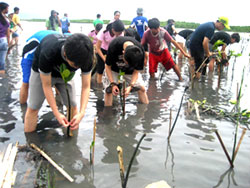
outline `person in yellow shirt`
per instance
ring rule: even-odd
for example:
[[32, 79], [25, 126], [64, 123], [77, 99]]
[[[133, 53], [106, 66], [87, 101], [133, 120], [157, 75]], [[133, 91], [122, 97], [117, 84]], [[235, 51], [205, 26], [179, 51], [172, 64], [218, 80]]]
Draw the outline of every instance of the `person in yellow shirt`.
[[18, 15], [19, 14], [19, 10], [21, 10], [17, 7], [14, 8], [14, 13], [12, 19], [12, 20], [14, 24], [12, 38], [11, 44], [13, 45], [13, 44], [17, 45], [18, 44], [18, 40], [19, 36], [17, 32], [18, 28], [19, 27], [22, 31], [23, 29], [20, 23], [20, 19]]

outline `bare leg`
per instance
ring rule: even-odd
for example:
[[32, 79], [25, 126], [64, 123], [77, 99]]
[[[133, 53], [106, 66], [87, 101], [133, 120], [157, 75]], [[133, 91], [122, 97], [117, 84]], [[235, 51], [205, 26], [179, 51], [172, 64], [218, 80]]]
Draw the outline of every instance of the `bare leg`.
[[102, 83], [102, 75], [104, 74], [101, 74], [97, 73], [97, 77], [96, 77], [97, 79], [97, 83], [100, 84]]
[[178, 65], [175, 65], [173, 68], [173, 69], [178, 77], [180, 81], [183, 81], [180, 71]]
[[212, 58], [209, 63], [209, 72], [213, 72], [214, 68], [215, 59], [213, 58]]
[[35, 131], [37, 126], [38, 112], [40, 110], [35, 110], [28, 107], [26, 112], [24, 124], [24, 130], [27, 134], [27, 132], [31, 132]]
[[139, 101], [143, 103], [144, 104], [148, 104], [149, 102], [147, 94], [144, 86], [141, 86], [141, 88], [138, 92]]
[[107, 106], [112, 106], [113, 98], [113, 94], [111, 93], [106, 93], [105, 91], [104, 101], [104, 105]]
[[30, 84], [26, 83], [23, 82], [21, 87], [20, 90], [20, 104], [25, 104], [27, 101], [28, 95], [28, 91], [29, 85]]

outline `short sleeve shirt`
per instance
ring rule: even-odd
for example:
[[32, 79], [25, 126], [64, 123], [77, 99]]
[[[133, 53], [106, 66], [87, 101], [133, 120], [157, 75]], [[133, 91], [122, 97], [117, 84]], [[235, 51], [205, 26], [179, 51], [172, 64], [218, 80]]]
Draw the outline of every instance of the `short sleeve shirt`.
[[150, 29], [149, 29], [145, 32], [141, 43], [142, 45], [149, 44], [149, 52], [154, 54], [156, 55], [160, 55], [164, 50], [167, 47], [166, 42], [167, 41], [171, 42], [172, 38], [168, 32], [165, 29], [161, 28], [157, 35], [153, 35]]
[[[63, 52], [62, 48], [68, 36], [69, 35], [56, 34], [52, 34], [47, 36], [41, 41], [35, 52], [34, 58], [32, 66], [32, 69], [37, 72], [50, 73], [51, 73], [52, 77], [61, 77], [60, 72], [60, 65], [64, 63], [70, 71], [76, 71], [76, 69], [72, 68], [63, 57]], [[92, 66], [88, 67], [81, 68], [82, 73], [90, 73]]]
[[213, 22], [208, 22], [203, 24], [202, 24], [196, 28], [196, 30], [192, 34], [190, 40], [190, 46], [197, 46], [197, 48], [203, 48], [202, 45], [204, 38], [207, 37], [210, 41], [213, 35], [215, 30], [215, 26]]
[[228, 45], [230, 44], [231, 40], [231, 38], [229, 34], [223, 31], [219, 31], [221, 32], [216, 32], [213, 36], [210, 42], [212, 45], [217, 41], [220, 40], [227, 44]]
[[13, 14], [12, 20], [15, 25], [13, 29], [15, 32], [17, 29], [17, 24], [21, 23], [20, 22], [20, 19], [18, 15], [17, 14]]
[[[134, 70], [135, 69], [141, 71], [139, 70], [143, 70], [144, 64], [144, 59], [145, 53], [143, 48], [141, 44], [135, 39], [131, 37], [125, 37], [121, 36], [116, 38], [110, 43], [107, 54], [106, 63], [107, 65], [111, 66], [111, 70], [115, 72], [119, 72], [119, 70], [123, 71], [126, 74], [132, 74]], [[143, 52], [143, 58], [138, 62], [137, 66], [132, 69], [123, 61], [123, 45], [126, 41], [130, 41], [135, 45], [139, 47]]]
[[145, 27], [148, 26], [148, 21], [146, 17], [140, 16], [135, 17], [132, 21], [131, 24], [132, 28], [133, 27], [135, 26], [138, 33], [139, 33], [140, 37], [141, 38], [142, 38], [145, 31]]
[[97, 40], [97, 35], [95, 30], [92, 30], [88, 35], [88, 36], [92, 41], [93, 44], [96, 44], [98, 39]]

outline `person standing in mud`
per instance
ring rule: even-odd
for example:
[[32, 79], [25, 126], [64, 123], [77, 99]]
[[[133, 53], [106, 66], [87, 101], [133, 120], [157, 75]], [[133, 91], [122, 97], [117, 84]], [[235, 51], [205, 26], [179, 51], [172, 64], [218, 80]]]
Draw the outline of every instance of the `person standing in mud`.
[[20, 90], [20, 96], [19, 101], [20, 99], [20, 104], [25, 104], [27, 101], [28, 96], [29, 80], [31, 71], [32, 63], [34, 58], [34, 54], [37, 47], [44, 37], [50, 34], [54, 34], [55, 33], [59, 34], [59, 32], [51, 30], [43, 30], [45, 31], [40, 31], [31, 36], [28, 40], [27, 38], [26, 44], [23, 49], [21, 63], [23, 80], [22, 83]]
[[112, 106], [113, 102], [113, 96], [117, 96], [119, 93], [121, 88], [119, 86], [118, 82], [118, 78], [121, 72], [125, 73], [123, 76], [128, 85], [125, 89], [125, 93], [122, 94], [127, 97], [132, 90], [137, 90], [139, 99], [141, 103], [147, 104], [149, 103], [146, 91], [142, 77], [140, 73], [143, 69], [145, 61], [146, 61], [145, 54], [144, 50], [140, 43], [135, 39], [131, 37], [122, 37], [122, 36], [114, 39], [110, 44], [108, 49], [105, 68], [106, 72], [103, 83], [105, 88], [105, 95], [104, 100], [105, 106]]
[[1, 10], [0, 19], [0, 75], [3, 74], [5, 74], [5, 63], [6, 55], [8, 50], [8, 46], [10, 42], [10, 32], [9, 23], [6, 16], [5, 16], [8, 12], [9, 6], [7, 3], [1, 2], [0, 5], [0, 12]]
[[15, 7], [14, 9], [14, 13], [12, 19], [12, 20], [14, 24], [12, 38], [11, 45], [18, 45], [19, 34], [17, 32], [18, 28], [16, 27], [19, 27], [22, 31], [23, 29], [21, 25], [20, 20], [20, 19], [18, 15], [20, 10], [18, 7]]
[[[29, 87], [28, 108], [25, 116], [24, 127], [24, 132], [32, 132], [36, 130], [39, 110], [41, 107], [45, 98], [50, 106], [54, 115], [59, 123], [60, 124], [65, 127], [69, 126], [73, 130], [78, 129], [80, 121], [84, 116], [88, 101], [90, 89], [91, 71], [93, 63], [93, 45], [90, 39], [85, 34], [74, 34], [70, 36], [66, 36], [61, 34], [51, 34], [44, 38], [36, 49], [30, 77]], [[67, 86], [70, 98], [73, 118], [69, 123], [67, 118], [58, 110], [52, 88], [53, 84], [58, 89], [65, 105], [69, 103], [67, 96], [65, 83], [61, 76], [60, 69], [63, 64], [67, 67], [68, 72], [74, 72], [80, 68], [82, 72], [81, 76], [82, 84], [80, 103], [80, 111], [77, 110], [75, 88], [73, 80], [67, 82]]]
[[[178, 34], [177, 30], [175, 28], [175, 21], [173, 19], [169, 19], [167, 22], [167, 25], [163, 28], [167, 30], [167, 31], [174, 40], [175, 40], [176, 33], [177, 34]], [[172, 48], [171, 45], [171, 41], [167, 41], [167, 45], [170, 52]]]
[[[193, 59], [190, 63], [192, 76], [196, 71], [197, 71], [204, 61], [205, 59], [207, 64], [209, 62], [208, 58], [212, 55], [211, 51], [209, 49], [209, 42], [211, 39], [214, 33], [215, 29], [219, 30], [219, 31], [224, 29], [225, 28], [230, 29], [229, 25], [228, 24], [228, 18], [224, 17], [219, 17], [217, 21], [215, 22], [209, 22], [202, 24], [196, 28], [196, 29], [192, 35], [191, 35], [189, 47], [190, 47], [190, 52]], [[200, 77], [202, 69], [200, 69], [200, 70], [195, 76], [198, 80]], [[204, 56], [205, 53], [205, 58]]]
[[96, 44], [97, 60], [97, 66], [96, 64], [97, 72], [97, 83], [100, 84], [102, 83], [102, 78], [105, 67], [106, 56], [108, 48], [110, 43], [115, 37], [122, 36], [123, 34], [124, 28], [125, 30], [124, 25], [122, 21], [118, 19], [112, 23], [108, 24], [105, 30], [102, 30], [98, 33], [97, 38], [98, 39]]
[[173, 69], [181, 82], [183, 80], [180, 71], [178, 67], [173, 60], [169, 51], [166, 45], [166, 41], [169, 41], [173, 43], [185, 56], [189, 58], [190, 57], [169, 34], [165, 29], [161, 28], [160, 27], [160, 21], [156, 18], [154, 18], [149, 20], [148, 25], [150, 29], [149, 29], [145, 32], [141, 43], [142, 45], [149, 44], [149, 69], [150, 77], [153, 78], [155, 77], [155, 72], [157, 72], [158, 63], [161, 62], [167, 71], [173, 68]]
[[[218, 45], [221, 46], [222, 58], [221, 63], [223, 63], [223, 65], [228, 65], [228, 61], [227, 56], [225, 50], [226, 52], [226, 48], [229, 44], [238, 43], [239, 43], [240, 39], [240, 37], [239, 33], [233, 33], [231, 36], [227, 33], [223, 31], [219, 31], [214, 34], [210, 42], [209, 43], [209, 47], [210, 51], [213, 51], [213, 45], [219, 40], [223, 42], [223, 44]], [[216, 60], [216, 56], [214, 55], [212, 55], [209, 62], [209, 70], [211, 73], [214, 69], [214, 64]]]

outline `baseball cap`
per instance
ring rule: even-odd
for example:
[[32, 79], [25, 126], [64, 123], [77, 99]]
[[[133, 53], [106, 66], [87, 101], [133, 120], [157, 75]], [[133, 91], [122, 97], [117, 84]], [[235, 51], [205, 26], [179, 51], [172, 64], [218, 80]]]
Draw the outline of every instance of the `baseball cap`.
[[137, 8], [137, 13], [139, 14], [143, 14], [143, 9], [141, 8]]
[[219, 23], [220, 22], [224, 25], [226, 29], [230, 29], [230, 27], [228, 23], [229, 22], [227, 17], [222, 17], [224, 16], [218, 18]]

